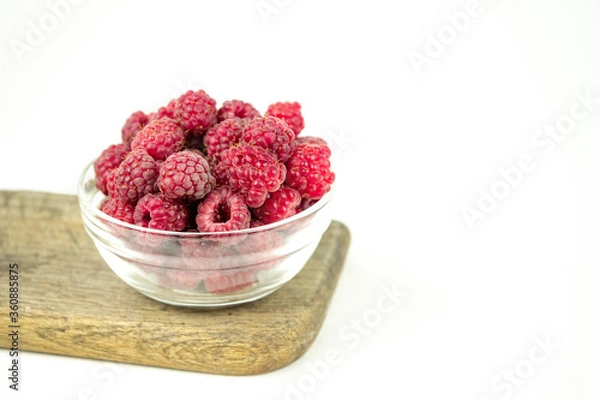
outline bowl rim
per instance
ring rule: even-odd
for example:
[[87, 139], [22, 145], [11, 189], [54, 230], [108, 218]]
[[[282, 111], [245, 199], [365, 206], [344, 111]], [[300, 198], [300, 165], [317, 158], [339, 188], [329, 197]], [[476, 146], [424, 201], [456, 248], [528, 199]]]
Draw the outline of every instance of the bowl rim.
[[[93, 159], [84, 169], [79, 178], [77, 189], [78, 202], [82, 213], [89, 218], [90, 216], [97, 220], [102, 221], [103, 224], [108, 223], [137, 232], [181, 238], [214, 238], [263, 232], [272, 230], [308, 217], [315, 214], [329, 203], [332, 197], [336, 184], [332, 183], [330, 190], [320, 199], [315, 203], [306, 209], [292, 216], [276, 222], [261, 226], [250, 228], [221, 232], [200, 232], [168, 231], [144, 227], [122, 221], [103, 212], [85, 199], [87, 198], [85, 184], [89, 173], [95, 178], [94, 164], [97, 159]], [[92, 189], [101, 194], [94, 181]]]

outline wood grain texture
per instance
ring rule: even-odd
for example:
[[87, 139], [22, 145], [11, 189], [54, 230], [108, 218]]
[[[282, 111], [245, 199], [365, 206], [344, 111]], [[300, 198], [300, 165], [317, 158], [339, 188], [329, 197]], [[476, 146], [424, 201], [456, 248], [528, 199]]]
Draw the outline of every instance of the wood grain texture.
[[[268, 372], [288, 365], [306, 352], [318, 333], [342, 268], [350, 241], [349, 230], [341, 223], [333, 220], [314, 254], [302, 271], [290, 282], [274, 293], [253, 303], [209, 311], [169, 306], [147, 298], [122, 282], [104, 262], [84, 230], [75, 196], [46, 193], [17, 191], [0, 191], [0, 290], [1, 326], [8, 326], [9, 299], [8, 272], [10, 262], [19, 264], [19, 346], [21, 350], [227, 375], [248, 375]], [[0, 347], [10, 348], [10, 336], [0, 334]]]

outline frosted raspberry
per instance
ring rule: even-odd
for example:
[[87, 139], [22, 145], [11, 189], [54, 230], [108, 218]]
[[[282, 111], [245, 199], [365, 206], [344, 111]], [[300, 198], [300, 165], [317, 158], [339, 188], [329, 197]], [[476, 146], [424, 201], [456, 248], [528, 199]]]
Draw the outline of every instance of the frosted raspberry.
[[297, 145], [296, 149], [286, 163], [287, 173], [285, 183], [289, 186], [299, 191], [301, 195], [315, 200], [319, 199], [330, 190], [332, 184], [335, 179], [335, 174], [331, 171], [329, 158], [331, 154], [329, 147], [325, 145], [306, 143], [302, 143]]
[[295, 136], [294, 132], [290, 129], [284, 121], [275, 117], [270, 116], [263, 118], [256, 118], [250, 121], [244, 129], [241, 140], [246, 143], [259, 146], [270, 151], [277, 156], [277, 159], [283, 162], [287, 160], [295, 148], [296, 145], [294, 141]]
[[270, 194], [263, 205], [253, 211], [254, 216], [259, 219], [262, 223], [267, 224], [282, 220], [296, 214], [296, 209], [299, 205], [301, 201], [301, 196], [298, 191], [290, 187], [282, 186], [280, 189]]
[[[181, 252], [184, 263], [190, 268], [206, 270], [220, 268], [222, 259], [221, 256], [223, 249], [217, 242], [209, 240], [202, 240], [195, 237], [187, 238], [186, 237], [179, 239], [181, 246]], [[198, 232], [198, 230], [188, 230], [188, 232]]]
[[159, 278], [159, 285], [168, 289], [191, 291], [197, 287], [203, 280], [207, 274], [205, 271], [188, 269], [174, 269], [167, 269], [160, 271]]
[[[189, 238], [185, 237], [180, 239], [182, 259], [187, 267], [205, 271], [239, 267], [244, 261], [240, 258], [235, 246], [228, 247], [223, 245], [220, 235], [218, 241], [216, 241], [194, 237]], [[192, 229], [187, 232], [192, 232]]]
[[107, 198], [102, 204], [100, 210], [106, 214], [117, 219], [127, 223], [133, 224], [134, 222], [133, 218], [134, 210], [135, 209], [134, 205], [128, 202], [124, 202], [119, 199], [115, 198]]
[[[266, 230], [252, 233], [246, 236], [245, 240], [235, 246], [235, 248], [239, 254], [244, 256], [247, 261], [259, 262], [263, 262], [268, 259], [272, 259], [273, 251], [284, 244], [283, 238], [274, 230], [270, 230]], [[260, 226], [264, 226], [265, 224], [257, 220], [253, 221], [254, 227]], [[252, 255], [256, 258], [247, 258]]]
[[166, 117], [152, 121], [139, 132], [133, 140], [131, 145], [132, 149], [144, 148], [155, 160], [164, 160], [170, 155], [182, 149], [185, 142], [185, 136], [183, 131], [175, 121]]
[[172, 154], [164, 161], [160, 168], [157, 183], [159, 189], [167, 198], [174, 199], [189, 200], [193, 201], [202, 199], [216, 184], [215, 179], [211, 174], [209, 164], [203, 156], [196, 152], [188, 150], [183, 150]]
[[249, 103], [239, 100], [230, 100], [224, 102], [217, 112], [217, 117], [219, 122], [227, 119], [236, 117], [242, 119], [246, 118], [250, 119], [261, 116], [260, 112]]
[[300, 203], [297, 208], [297, 213], [298, 213], [305, 210], [309, 208], [317, 202], [319, 200], [315, 200], [308, 197], [303, 197]]
[[158, 174], [158, 169], [155, 160], [143, 149], [135, 149], [128, 153], [118, 168], [114, 169], [108, 177], [107, 186], [109, 196], [118, 198], [124, 201], [135, 203], [142, 197], [157, 190], [156, 185], [156, 181]]
[[225, 150], [231, 147], [239, 142], [246, 124], [241, 118], [233, 117], [220, 122], [212, 126], [203, 137], [203, 140], [206, 147], [206, 152], [208, 156], [213, 157], [217, 160], [220, 160], [220, 153]]
[[[312, 136], [302, 136], [296, 138], [295, 141], [297, 145], [306, 143], [309, 144], [313, 144], [323, 146], [327, 146], [328, 150], [329, 148], [327, 143], [323, 138]], [[330, 154], [328, 155], [331, 155], [331, 151]]]
[[166, 117], [174, 120], [175, 119], [175, 115], [174, 113], [175, 109], [175, 105], [177, 101], [177, 99], [173, 99], [165, 106], [160, 107], [156, 112], [150, 114], [149, 117], [149, 122], [160, 119], [164, 117]]
[[133, 217], [136, 225], [153, 229], [171, 231], [181, 231], [186, 228], [189, 212], [186, 204], [183, 202], [166, 198], [161, 192], [154, 194], [148, 194], [138, 200], [136, 205]]
[[[195, 269], [192, 264], [188, 264], [186, 257], [186, 253], [184, 249], [184, 244], [181, 242], [181, 258], [175, 257], [172, 258], [168, 261], [167, 268], [162, 268], [158, 270], [152, 271], [158, 275], [160, 285], [169, 289], [182, 290], [188, 291], [193, 290], [199, 285], [200, 285], [208, 273], [205, 271], [197, 264]], [[198, 239], [190, 239], [189, 244], [197, 247], [198, 243]]]
[[199, 232], [224, 232], [245, 229], [249, 227], [250, 213], [244, 199], [240, 194], [235, 192], [229, 186], [221, 186], [208, 193], [203, 201], [198, 205], [196, 219]]
[[[281, 263], [282, 259], [273, 257], [281, 246], [283, 246], [285, 242], [281, 235], [277, 232], [273, 230], [266, 230], [248, 234], [245, 240], [234, 247], [239, 253], [240, 257], [242, 257], [247, 265], [251, 265], [254, 270], [265, 270], [273, 268]], [[253, 225], [258, 225], [257, 221]]]
[[116, 172], [118, 171], [118, 167], [109, 171], [106, 175], [106, 187], [107, 195], [112, 198], [114, 197], [118, 197], [118, 195], [116, 191], [115, 182]]
[[128, 151], [123, 143], [111, 145], [103, 151], [94, 163], [94, 167], [96, 183], [96, 187], [106, 195], [108, 194], [107, 186], [107, 176], [112, 170], [118, 167], [125, 157]]
[[141, 111], [136, 111], [128, 118], [123, 126], [121, 131], [122, 143], [124, 143], [127, 150], [131, 149], [131, 143], [133, 139], [136, 135], [148, 122], [148, 115]]
[[294, 132], [296, 136], [304, 129], [304, 120], [301, 111], [301, 105], [297, 102], [277, 102], [268, 106], [265, 116], [273, 116], [284, 120]]
[[185, 149], [196, 150], [203, 154], [204, 155], [206, 155], [206, 148], [204, 144], [203, 138], [205, 135], [200, 136], [196, 136], [188, 133], [186, 136], [184, 147]]
[[244, 270], [232, 271], [222, 271], [209, 273], [207, 277], [204, 280], [204, 285], [207, 292], [212, 293], [229, 293], [241, 290], [250, 286], [258, 280], [256, 271], [249, 269], [242, 269]]
[[216, 185], [219, 186], [228, 185], [229, 181], [229, 178], [227, 174], [227, 168], [226, 164], [221, 162], [213, 157], [208, 159], [211, 170], [212, 175], [214, 176], [216, 181]]
[[193, 134], [198, 136], [202, 134], [217, 122], [217, 116], [216, 101], [202, 90], [196, 91], [189, 90], [177, 99], [174, 111], [174, 116], [184, 130], [189, 131]]
[[233, 190], [238, 191], [246, 198], [246, 204], [250, 207], [256, 208], [262, 206], [269, 192], [274, 192], [279, 189], [285, 179], [286, 173], [286, 166], [277, 160], [276, 156], [261, 147], [247, 144], [242, 144], [226, 150], [221, 153], [222, 160], [220, 168], [224, 168], [227, 171], [228, 183]]

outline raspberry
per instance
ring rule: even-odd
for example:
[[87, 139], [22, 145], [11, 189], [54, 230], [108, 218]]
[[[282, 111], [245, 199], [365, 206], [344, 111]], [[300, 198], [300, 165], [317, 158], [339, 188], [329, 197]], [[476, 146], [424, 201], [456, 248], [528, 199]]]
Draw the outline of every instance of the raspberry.
[[96, 182], [96, 187], [106, 195], [108, 194], [107, 186], [107, 176], [112, 170], [118, 167], [125, 157], [128, 151], [124, 143], [120, 143], [111, 145], [103, 151], [94, 163], [94, 167]]
[[223, 232], [244, 229], [249, 227], [250, 213], [245, 203], [244, 197], [237, 193], [227, 186], [222, 186], [211, 191], [198, 206], [196, 220], [199, 232]]
[[131, 149], [131, 143], [133, 139], [136, 135], [148, 122], [149, 118], [144, 112], [140, 111], [136, 111], [128, 118], [123, 126], [121, 131], [122, 143], [124, 143], [127, 150]]
[[205, 271], [198, 270], [178, 269], [166, 269], [159, 272], [159, 285], [168, 289], [183, 290], [190, 291], [196, 288], [203, 280], [206, 275]]
[[165, 106], [160, 107], [156, 112], [150, 114], [149, 117], [149, 122], [160, 119], [164, 117], [166, 117], [174, 120], [175, 118], [174, 112], [175, 110], [175, 105], [177, 101], [177, 99], [173, 99]]
[[275, 117], [270, 116], [262, 118], [256, 118], [249, 122], [244, 129], [242, 136], [242, 142], [259, 146], [272, 152], [276, 155], [278, 160], [285, 162], [294, 150], [296, 145], [294, 141], [295, 136], [294, 132], [290, 129], [284, 121]]
[[202, 154], [206, 154], [206, 148], [204, 144], [203, 139], [204, 135], [200, 136], [196, 136], [191, 134], [187, 134], [185, 140], [184, 149], [196, 150], [202, 153]]
[[284, 245], [285, 241], [281, 235], [276, 231], [272, 230], [264, 230], [247, 235], [246, 239], [235, 246], [240, 256], [244, 257], [246, 265], [251, 265], [256, 269], [269, 269], [283, 261], [273, 256], [277, 249]]
[[279, 162], [274, 155], [261, 147], [247, 144], [242, 144], [226, 150], [221, 153], [222, 160], [220, 168], [224, 168], [227, 172], [228, 182], [232, 189], [240, 192], [246, 199], [246, 204], [250, 207], [256, 208], [262, 206], [269, 192], [274, 192], [279, 189], [285, 179], [286, 173], [286, 169], [285, 165]]
[[217, 160], [220, 160], [220, 153], [239, 142], [246, 124], [242, 119], [236, 117], [232, 117], [216, 124], [211, 127], [202, 138], [206, 147], [206, 152], [208, 156], [213, 157]]
[[300, 205], [301, 199], [300, 193], [296, 190], [290, 187], [282, 186], [280, 189], [270, 194], [263, 205], [261, 207], [254, 210], [255, 217], [265, 224], [272, 223], [286, 218], [296, 214], [296, 208]]
[[303, 197], [300, 203], [297, 208], [297, 213], [298, 213], [307, 209], [316, 203], [319, 200], [315, 200], [308, 197]]
[[199, 136], [205, 132], [213, 125], [217, 122], [217, 116], [216, 101], [202, 90], [196, 91], [189, 90], [177, 99], [174, 109], [174, 116], [184, 130], [189, 131], [194, 135]]
[[115, 180], [116, 174], [119, 168], [118, 167], [111, 170], [107, 173], [105, 183], [106, 181], [106, 186], [107, 195], [112, 198], [117, 197], [118, 197], [118, 195], [116, 191]]
[[[209, 240], [194, 238], [183, 238], [179, 239], [181, 246], [182, 259], [186, 267], [204, 271], [233, 268], [243, 265], [243, 261], [236, 250], [235, 246], [223, 246], [220, 234], [218, 241]], [[188, 231], [193, 233], [193, 230]]]
[[213, 157], [212, 156], [209, 160], [212, 175], [216, 178], [216, 185], [219, 186], [228, 185], [229, 179], [227, 173], [227, 166], [223, 163]]
[[246, 239], [241, 243], [236, 246], [236, 250], [238, 250], [239, 254], [246, 256], [253, 254], [262, 256], [266, 259], [271, 259], [273, 255], [274, 250], [284, 245], [285, 241], [283, 237], [275, 230], [270, 230], [269, 229], [259, 232], [255, 232], [251, 235], [247, 235]]
[[310, 144], [314, 144], [322, 146], [326, 146], [328, 147], [327, 143], [323, 138], [312, 136], [304, 136], [300, 137], [297, 137], [295, 140], [296, 144], [302, 144], [306, 143]]
[[127, 223], [133, 224], [134, 222], [133, 218], [134, 210], [135, 209], [134, 205], [128, 202], [123, 202], [122, 200], [115, 198], [107, 198], [102, 204], [100, 210], [106, 214], [117, 219]]
[[139, 199], [147, 194], [152, 193], [156, 191], [156, 181], [158, 174], [158, 169], [155, 160], [143, 149], [136, 149], [129, 152], [118, 168], [114, 169], [109, 175], [107, 179], [107, 187], [109, 196], [118, 198], [123, 201], [128, 201], [135, 204]]
[[161, 230], [172, 231], [182, 231], [186, 226], [189, 215], [187, 205], [183, 202], [169, 199], [160, 193], [154, 194], [150, 193], [138, 200], [133, 216], [135, 224], [144, 227]]
[[301, 195], [315, 200], [319, 199], [330, 190], [332, 184], [335, 179], [335, 175], [330, 169], [330, 163], [329, 159], [331, 152], [328, 146], [321, 144], [302, 143], [297, 145], [296, 149], [286, 163], [287, 173], [285, 183], [289, 186], [299, 191]]
[[246, 118], [251, 119], [261, 116], [260, 112], [249, 103], [239, 100], [230, 100], [224, 102], [217, 112], [217, 117], [219, 122], [227, 119], [236, 117], [242, 119]]
[[132, 149], [144, 148], [155, 160], [164, 160], [170, 155], [181, 149], [185, 142], [185, 134], [176, 122], [164, 116], [163, 118], [153, 121], [147, 125], [136, 135], [131, 144]]
[[273, 116], [284, 120], [297, 136], [304, 128], [304, 120], [301, 111], [301, 105], [297, 102], [277, 102], [268, 106], [265, 116]]
[[[208, 240], [200, 240], [197, 238], [184, 238], [186, 237], [180, 239], [182, 257], [186, 266], [199, 270], [216, 269], [220, 268], [222, 259], [221, 256], [221, 252], [226, 248], [223, 248], [216, 242]], [[189, 230], [193, 232], [198, 230]]]
[[204, 280], [204, 285], [207, 292], [212, 293], [228, 293], [238, 291], [250, 286], [258, 280], [256, 271], [249, 269], [242, 269], [244, 270], [235, 271], [211, 272]]
[[160, 167], [157, 183], [159, 189], [168, 199], [197, 200], [201, 199], [216, 185], [215, 178], [211, 175], [209, 164], [203, 156], [196, 152], [189, 150], [184, 150], [171, 154]]

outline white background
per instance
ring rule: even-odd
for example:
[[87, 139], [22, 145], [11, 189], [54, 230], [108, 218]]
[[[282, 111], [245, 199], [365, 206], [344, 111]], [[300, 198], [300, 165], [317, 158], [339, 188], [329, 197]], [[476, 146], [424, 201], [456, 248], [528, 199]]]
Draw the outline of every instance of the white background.
[[[27, 399], [225, 398], [264, 399], [398, 398], [591, 400], [600, 398], [600, 283], [598, 242], [600, 238], [600, 103], [600, 7], [595, 0], [559, 1], [376, 1], [258, 0], [144, 2], [80, 0], [65, 8], [66, 0], [26, 1], [8, 0], [0, 4], [0, 189], [27, 189], [74, 194], [80, 170], [105, 147], [120, 140], [120, 127], [135, 110], [153, 111], [187, 89], [204, 89], [219, 102], [237, 97], [250, 102], [262, 111], [273, 101], [300, 101], [306, 121], [305, 133], [327, 137], [334, 150], [337, 181], [334, 216], [351, 228], [352, 245], [324, 324], [314, 344], [300, 360], [280, 370], [260, 376], [229, 377], [28, 353], [22, 354], [21, 391], [14, 397], [0, 366], [0, 397]], [[536, 132], [559, 122], [565, 125], [559, 143]], [[404, 293], [396, 305], [382, 296], [394, 288]], [[340, 352], [339, 363], [322, 368], [330, 352]], [[529, 171], [515, 172], [522, 155], [530, 158]], [[501, 171], [512, 171], [512, 187], [502, 181]], [[576, 96], [587, 96], [596, 101], [586, 109]], [[539, 340], [550, 343], [546, 354], [537, 348]], [[476, 219], [471, 227], [463, 215], [465, 209]], [[0, 363], [7, 366], [10, 358], [4, 351]], [[512, 370], [515, 380], [501, 377]]]

